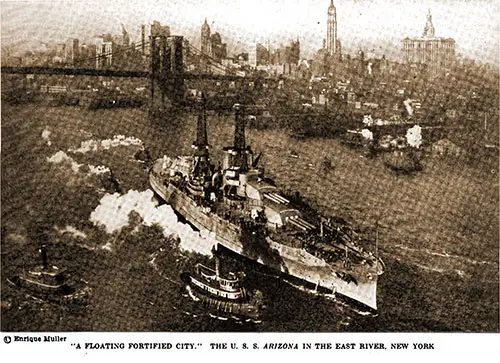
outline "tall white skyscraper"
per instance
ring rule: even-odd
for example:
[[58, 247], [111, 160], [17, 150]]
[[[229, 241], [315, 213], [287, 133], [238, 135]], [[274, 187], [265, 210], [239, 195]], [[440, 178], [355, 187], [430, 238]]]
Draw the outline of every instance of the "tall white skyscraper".
[[328, 9], [328, 18], [327, 41], [327, 50], [329, 55], [332, 56], [338, 52], [337, 45], [337, 28], [336, 9], [333, 3], [333, 0], [331, 0], [331, 3]]

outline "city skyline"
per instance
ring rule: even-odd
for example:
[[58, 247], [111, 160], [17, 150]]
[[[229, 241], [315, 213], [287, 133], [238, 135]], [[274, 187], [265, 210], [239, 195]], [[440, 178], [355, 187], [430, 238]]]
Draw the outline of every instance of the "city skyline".
[[[1, 2], [2, 46], [11, 45], [15, 50], [36, 46], [38, 42], [61, 41], [74, 37], [89, 41], [95, 34], [110, 33], [120, 33], [120, 23], [125, 24], [133, 40], [139, 40], [139, 24], [150, 24], [155, 20], [170, 26], [173, 34], [183, 35], [196, 44], [200, 41], [199, 29], [206, 17], [213, 32], [219, 32], [228, 45], [230, 55], [247, 50], [254, 43], [271, 44], [272, 49], [292, 39], [300, 39], [302, 58], [312, 58], [314, 52], [322, 47], [323, 39], [327, 37], [327, 10], [331, 0], [295, 1], [291, 4], [281, 1], [240, 1], [228, 4], [222, 0], [190, 1], [165, 1], [163, 9], [158, 9], [158, 3], [148, 0], [144, 2], [130, 2], [114, 1], [110, 3], [88, 5], [89, 2]], [[431, 0], [420, 2], [409, 0], [335, 0], [334, 4], [337, 10], [338, 38], [342, 43], [343, 52], [352, 54], [361, 49], [376, 56], [384, 54], [390, 59], [401, 60], [401, 41], [406, 37], [418, 37], [422, 35], [428, 10], [432, 13], [437, 36], [454, 38], [457, 43], [457, 54], [483, 62], [498, 64], [498, 25], [499, 3], [487, 0], [459, 1]]]

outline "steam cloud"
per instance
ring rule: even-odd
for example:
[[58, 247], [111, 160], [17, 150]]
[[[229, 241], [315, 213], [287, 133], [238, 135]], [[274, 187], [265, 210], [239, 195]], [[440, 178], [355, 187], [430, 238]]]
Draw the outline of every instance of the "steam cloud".
[[202, 236], [188, 225], [179, 222], [177, 217], [172, 208], [168, 205], [162, 205], [158, 206], [153, 200], [154, 193], [150, 190], [142, 191], [129, 190], [124, 196], [117, 193], [104, 195], [101, 200], [99, 206], [90, 214], [90, 221], [96, 225], [103, 225], [109, 234], [119, 230], [128, 225], [129, 221], [129, 214], [133, 211], [139, 214], [143, 221], [144, 225], [149, 226], [156, 224], [162, 227], [165, 236], [177, 235], [180, 239], [180, 246], [183, 250], [196, 252], [207, 255], [211, 255], [211, 250], [215, 240], [210, 236]]
[[93, 151], [97, 151], [108, 150], [113, 147], [124, 146], [133, 146], [131, 145], [140, 146], [143, 144], [142, 140], [134, 137], [126, 137], [123, 135], [116, 135], [111, 139], [105, 139], [100, 141], [94, 140], [90, 140], [82, 141], [80, 147], [76, 149], [68, 149], [69, 152], [76, 153], [85, 153]]
[[407, 143], [412, 147], [418, 148], [422, 145], [422, 140], [421, 127], [417, 125], [416, 125], [411, 128], [407, 130], [406, 139], [407, 139]]

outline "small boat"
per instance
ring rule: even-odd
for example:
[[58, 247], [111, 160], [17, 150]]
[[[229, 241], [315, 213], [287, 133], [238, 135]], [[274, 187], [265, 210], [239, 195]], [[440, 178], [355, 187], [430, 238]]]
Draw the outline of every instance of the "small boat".
[[42, 264], [34, 267], [7, 279], [10, 284], [27, 291], [34, 297], [50, 301], [63, 303], [68, 302], [72, 302], [85, 304], [90, 292], [90, 288], [82, 281], [71, 281], [66, 269], [48, 265], [46, 247], [42, 246], [39, 250], [42, 258]]
[[194, 273], [182, 273], [181, 278], [186, 284], [186, 289], [190, 297], [195, 301], [200, 302], [210, 310], [236, 317], [244, 317], [254, 319], [260, 318], [264, 306], [262, 293], [258, 290], [249, 290], [243, 286], [243, 281], [246, 275], [242, 272], [234, 273], [230, 272], [228, 275], [223, 277], [220, 272], [220, 267], [218, 258], [216, 256], [216, 268], [212, 269], [200, 263], [196, 264], [194, 269]]
[[388, 168], [396, 172], [401, 173], [410, 173], [417, 172], [422, 170], [422, 166], [421, 161], [422, 157], [421, 152], [416, 151], [411, 148], [407, 148], [403, 149], [395, 149], [383, 154], [384, 163]]

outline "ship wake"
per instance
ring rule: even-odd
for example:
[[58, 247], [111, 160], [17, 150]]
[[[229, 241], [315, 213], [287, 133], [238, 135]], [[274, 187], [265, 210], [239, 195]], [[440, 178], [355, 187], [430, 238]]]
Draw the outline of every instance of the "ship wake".
[[464, 256], [450, 254], [446, 252], [434, 251], [426, 248], [418, 249], [402, 245], [395, 245], [396, 249], [392, 252], [386, 254], [398, 261], [411, 264], [423, 270], [443, 274], [449, 274], [457, 276], [462, 279], [470, 279], [480, 273], [484, 282], [497, 282], [498, 270], [498, 263], [494, 261], [477, 260]]

